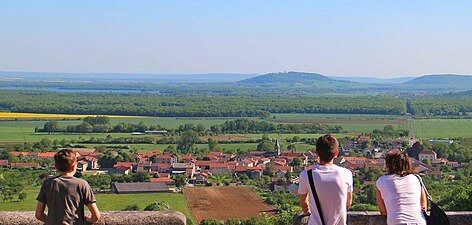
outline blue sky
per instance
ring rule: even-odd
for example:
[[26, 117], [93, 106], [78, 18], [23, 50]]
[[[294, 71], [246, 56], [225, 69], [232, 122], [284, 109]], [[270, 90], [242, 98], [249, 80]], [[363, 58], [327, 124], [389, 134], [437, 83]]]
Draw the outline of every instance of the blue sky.
[[322, 73], [327, 75], [392, 77], [441, 73], [472, 74], [471, 60], [472, 56], [472, 1], [405, 0], [387, 1], [340, 1], [336, 0], [328, 1], [241, 1], [104, 1], [51, 1], [13, 1], [0, 1], [0, 71], [82, 72], [194, 73], [262, 73], [291, 70]]

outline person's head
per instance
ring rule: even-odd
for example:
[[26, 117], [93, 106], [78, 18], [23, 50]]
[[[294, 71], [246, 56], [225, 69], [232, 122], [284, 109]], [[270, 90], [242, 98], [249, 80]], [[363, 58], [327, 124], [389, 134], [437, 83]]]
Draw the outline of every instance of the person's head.
[[74, 151], [67, 149], [63, 149], [65, 150], [61, 150], [55, 154], [54, 158], [55, 160], [55, 168], [59, 171], [65, 173], [74, 171], [76, 168], [76, 155]]
[[338, 155], [338, 147], [339, 145], [337, 140], [334, 136], [328, 135], [324, 135], [320, 137], [319, 137], [316, 142], [316, 152], [319, 157], [321, 162], [329, 162], [333, 159]]
[[394, 174], [402, 176], [405, 176], [414, 173], [408, 156], [406, 152], [402, 152], [398, 150], [392, 150], [388, 152], [387, 153], [385, 159], [387, 174]]

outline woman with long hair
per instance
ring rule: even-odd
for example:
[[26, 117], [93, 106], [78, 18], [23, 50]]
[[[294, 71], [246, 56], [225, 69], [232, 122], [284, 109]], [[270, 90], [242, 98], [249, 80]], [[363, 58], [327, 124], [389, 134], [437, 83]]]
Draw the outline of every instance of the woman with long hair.
[[385, 163], [386, 175], [380, 177], [376, 183], [377, 189], [376, 193], [378, 206], [381, 214], [387, 216], [387, 225], [426, 225], [426, 221], [423, 212], [426, 211], [427, 203], [426, 195], [419, 181], [420, 178], [415, 175], [413, 170], [407, 153], [396, 150], [392, 150], [387, 153], [385, 159]]

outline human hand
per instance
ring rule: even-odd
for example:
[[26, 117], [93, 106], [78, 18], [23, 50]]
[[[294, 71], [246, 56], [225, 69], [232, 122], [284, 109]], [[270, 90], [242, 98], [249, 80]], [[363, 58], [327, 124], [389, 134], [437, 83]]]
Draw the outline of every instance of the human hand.
[[85, 220], [91, 224], [95, 223], [94, 222], [92, 218], [92, 216], [90, 213], [85, 216]]

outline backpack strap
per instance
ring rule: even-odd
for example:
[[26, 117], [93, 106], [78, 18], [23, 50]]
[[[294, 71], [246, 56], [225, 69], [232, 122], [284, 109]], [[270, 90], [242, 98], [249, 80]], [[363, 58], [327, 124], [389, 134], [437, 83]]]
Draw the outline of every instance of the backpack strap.
[[424, 190], [428, 200], [432, 202], [432, 198], [430, 194], [428, 192], [420, 176], [416, 174], [414, 174], [418, 179], [423, 190]]
[[322, 224], [323, 225], [325, 225], [324, 219], [321, 208], [320, 201], [319, 201], [315, 186], [312, 172], [313, 170], [311, 169], [307, 171], [310, 186], [313, 196], [314, 197], [318, 212], [319, 213]]

